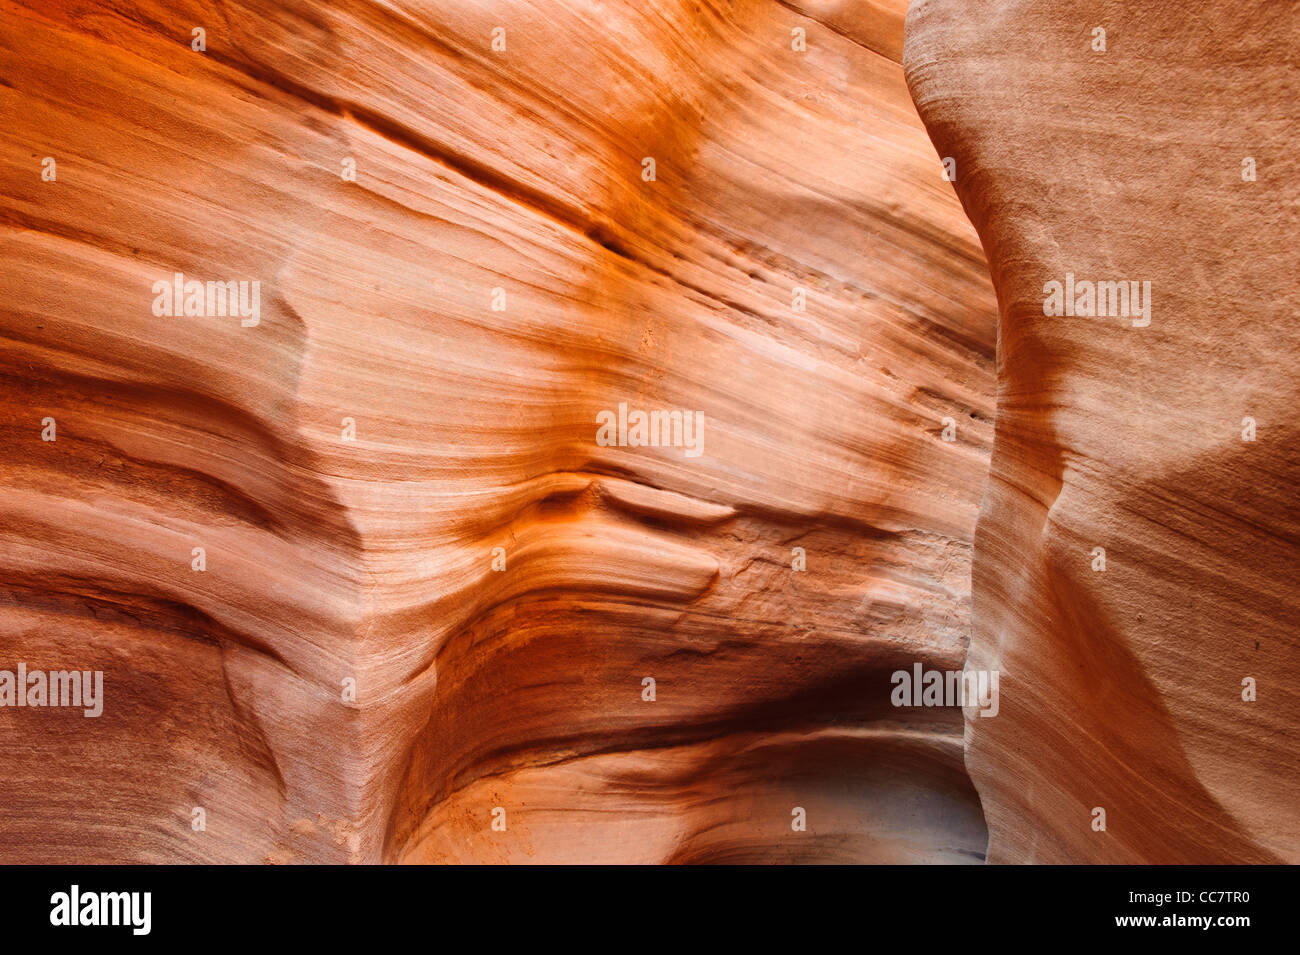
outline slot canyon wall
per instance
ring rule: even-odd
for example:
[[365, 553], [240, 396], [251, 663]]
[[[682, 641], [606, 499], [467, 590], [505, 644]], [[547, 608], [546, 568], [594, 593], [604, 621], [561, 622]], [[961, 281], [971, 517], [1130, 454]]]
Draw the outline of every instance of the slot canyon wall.
[[[1178, 5], [995, 0], [697, 0], [449, 0], [0, 2], [0, 404], [0, 670], [103, 672], [102, 710], [6, 703], [0, 671], [0, 862], [1035, 862], [1296, 861], [1296, 517], [1294, 424], [1296, 161], [1285, 149], [1297, 57], [1295, 4]], [[1150, 280], [1151, 321], [1044, 315], [1044, 282]], [[894, 706], [894, 672], [998, 670], [998, 717], [950, 706]], [[636, 440], [636, 414], [678, 411], [684, 428], [656, 446]], [[242, 283], [258, 308], [214, 309], [216, 283]]]
[[[0, 708], [0, 828], [5, 862], [982, 861], [988, 836], [964, 766], [960, 710], [892, 707], [890, 673], [914, 666], [959, 671], [969, 631], [970, 546], [992, 446], [995, 298], [978, 244], [910, 101], [900, 62], [905, 4], [207, 2], [0, 3], [0, 58], [4, 480], [0, 669], [103, 671], [102, 716], [66, 707]], [[703, 418], [693, 446], [612, 446], [598, 439], [597, 416], [623, 406]], [[260, 282], [258, 311], [229, 315], [169, 289], [183, 282]]]
[[[967, 765], [989, 822], [988, 862], [1229, 863], [1300, 861], [1300, 700], [1295, 679], [1300, 670], [1300, 448], [1295, 413], [1298, 399], [1300, 166], [1293, 147], [1300, 73], [1300, 4], [985, 0], [919, 0], [909, 12], [905, 66], [916, 104], [941, 154], [956, 160], [956, 189], [983, 242], [1000, 305], [996, 440], [973, 560], [973, 623], [969, 667], [1001, 672], [999, 717], [967, 720]], [[1143, 310], [1099, 309], [1103, 282], [1145, 290]], [[1073, 310], [1064, 312], [1065, 290], [1076, 281]]]

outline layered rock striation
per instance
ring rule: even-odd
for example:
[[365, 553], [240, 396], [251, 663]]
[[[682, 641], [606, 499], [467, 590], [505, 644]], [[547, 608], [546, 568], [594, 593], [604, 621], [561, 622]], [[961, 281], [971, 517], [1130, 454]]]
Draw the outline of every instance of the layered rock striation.
[[[157, 2], [0, 4], [0, 336], [4, 492], [0, 496], [0, 667], [103, 672], [102, 715], [65, 707], [0, 708], [0, 840], [6, 862], [980, 861], [986, 826], [964, 766], [960, 712], [890, 705], [890, 673], [914, 666], [961, 670], [968, 635], [971, 538], [992, 444], [995, 299], [978, 245], [910, 102], [900, 63], [903, 3], [671, 3]], [[1225, 420], [1253, 409], [1268, 429], [1286, 427], [1277, 407], [1244, 400], [1266, 384], [1246, 373]], [[639, 413], [673, 412], [658, 444], [643, 444]], [[1243, 539], [1244, 560], [1268, 561], [1267, 533]], [[1200, 482], [1213, 455], [1170, 459]], [[1116, 571], [1132, 559], [1109, 537]]]
[[967, 764], [989, 822], [989, 862], [1230, 863], [1300, 861], [1299, 689], [1300, 443], [1295, 421], [1300, 300], [1295, 244], [1300, 174], [1291, 141], [1300, 64], [1300, 5], [1290, 1], [1225, 4], [918, 0], [908, 15], [905, 66], [912, 95], [941, 156], [955, 161], [955, 187], [982, 240], [1000, 305], [996, 437], [972, 566], [974, 603], [969, 667], [1001, 671], [1000, 715], [967, 722]]

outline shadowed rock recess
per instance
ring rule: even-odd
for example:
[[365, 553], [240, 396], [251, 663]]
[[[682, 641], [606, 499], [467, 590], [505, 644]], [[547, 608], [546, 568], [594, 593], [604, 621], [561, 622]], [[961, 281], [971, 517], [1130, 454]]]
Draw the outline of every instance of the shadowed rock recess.
[[[971, 538], [992, 452], [996, 301], [979, 245], [911, 103], [900, 63], [905, 3], [747, 2], [78, 2], [0, 3], [0, 420], [4, 441], [0, 526], [0, 670], [103, 672], [102, 716], [48, 704], [0, 708], [0, 860], [8, 862], [982, 861], [988, 836], [965, 768], [960, 709], [892, 707], [890, 674], [899, 669], [961, 670], [969, 631]], [[637, 412], [682, 411], [693, 440], [638, 447]], [[1179, 462], [1195, 481], [1224, 457]]]
[[[917, 0], [907, 19], [906, 73], [915, 101], [941, 156], [955, 159], [957, 191], [982, 240], [1000, 305], [996, 439], [975, 545], [970, 667], [1001, 671], [999, 717], [967, 719], [966, 761], [989, 824], [988, 862], [1300, 862], [1300, 687], [1300, 570], [1299, 287], [1300, 163], [1295, 152], [1296, 94], [1300, 87], [1300, 4], [1287, 0], [1206, 3], [989, 0]], [[1111, 307], [1118, 285], [1142, 293], [1143, 309]]]

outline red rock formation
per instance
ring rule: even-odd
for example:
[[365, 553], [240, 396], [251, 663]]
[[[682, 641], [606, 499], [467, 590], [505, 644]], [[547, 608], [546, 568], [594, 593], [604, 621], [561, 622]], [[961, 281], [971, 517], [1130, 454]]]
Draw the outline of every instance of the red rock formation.
[[[1295, 424], [1298, 290], [1295, 236], [1300, 177], [1291, 143], [1300, 42], [1300, 5], [1290, 2], [1120, 4], [1086, 0], [1047, 4], [1018, 0], [922, 0], [909, 12], [906, 65], [912, 95], [941, 155], [956, 159], [956, 189], [982, 240], [1000, 304], [996, 437], [989, 491], [982, 507], [973, 568], [974, 618], [969, 667], [1000, 670], [1001, 709], [997, 719], [968, 719], [966, 760], [989, 822], [989, 862], [1267, 862], [1300, 860], [1300, 761], [1296, 747], [1300, 548], [1300, 446]], [[1050, 297], [1070, 282], [1149, 282], [1149, 316], [1061, 314]]]
[[[103, 670], [105, 702], [98, 719], [65, 709], [0, 709], [0, 833], [4, 861], [536, 861], [979, 860], [986, 841], [979, 805], [962, 765], [960, 718], [951, 709], [894, 710], [888, 674], [912, 664], [960, 669], [967, 635], [970, 540], [991, 444], [994, 301], [978, 246], [910, 103], [899, 62], [903, 3], [605, 3], [234, 2], [0, 3], [0, 163], [3, 167], [0, 388], [5, 434], [0, 667]], [[598, 444], [597, 416], [620, 406], [702, 413], [703, 451]], [[260, 282], [257, 317], [157, 314], [176, 272], [198, 282]]]

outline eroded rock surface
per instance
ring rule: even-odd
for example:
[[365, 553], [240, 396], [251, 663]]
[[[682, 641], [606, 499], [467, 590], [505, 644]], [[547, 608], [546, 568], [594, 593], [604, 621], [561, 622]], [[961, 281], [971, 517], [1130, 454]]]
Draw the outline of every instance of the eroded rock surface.
[[[994, 300], [981, 253], [910, 102], [899, 61], [903, 3], [205, 2], [0, 4], [0, 245], [0, 395], [5, 444], [0, 555], [0, 666], [104, 671], [103, 716], [59, 708], [0, 709], [0, 832], [4, 861], [979, 861], [987, 840], [977, 798], [963, 768], [960, 713], [890, 707], [890, 672], [913, 665], [960, 670], [968, 633], [970, 543], [992, 443]], [[620, 406], [702, 414], [702, 450], [598, 444], [596, 417]], [[194, 282], [260, 282], [257, 316], [155, 315], [155, 301], [177, 272]], [[1221, 408], [1224, 431], [1265, 385], [1253, 371], [1238, 378], [1243, 404]], [[1193, 483], [1229, 456], [1172, 457]], [[1268, 535], [1255, 533], [1246, 560], [1266, 560]], [[1258, 406], [1269, 443], [1286, 423]], [[1258, 443], [1255, 474], [1281, 475]], [[1282, 652], [1268, 636], [1242, 663]]]
[[[1300, 629], [1300, 443], [1296, 425], [1300, 347], [1297, 233], [1300, 173], [1293, 145], [1300, 71], [1300, 5], [1293, 2], [1140, 3], [919, 0], [909, 14], [905, 65], [913, 97], [941, 155], [956, 160], [956, 188], [986, 250], [1000, 308], [996, 442], [973, 562], [974, 620], [969, 666], [1001, 671], [999, 717], [967, 719], [967, 763], [988, 817], [990, 862], [1238, 863], [1300, 860], [1298, 633]], [[1073, 314], [1058, 314], [1052, 284], [1113, 282], [1149, 283], [1149, 312], [1089, 316], [1084, 285], [1076, 285]]]

